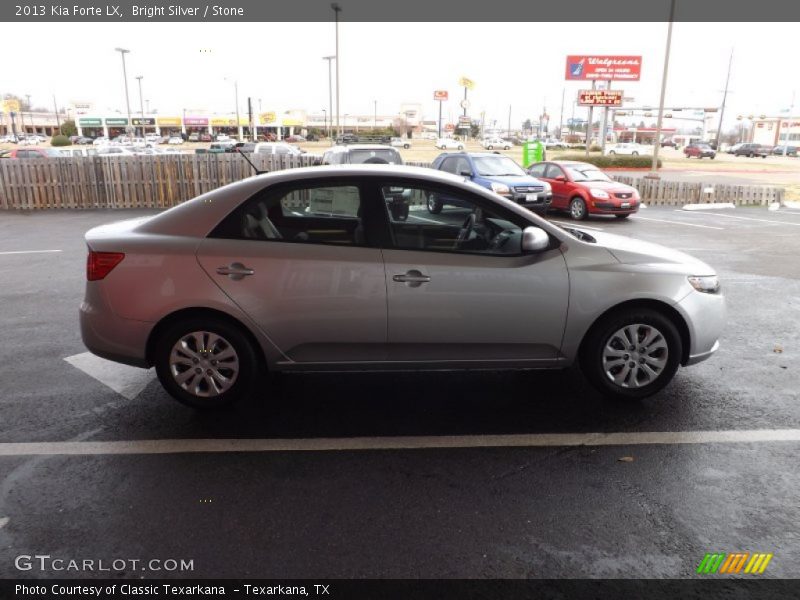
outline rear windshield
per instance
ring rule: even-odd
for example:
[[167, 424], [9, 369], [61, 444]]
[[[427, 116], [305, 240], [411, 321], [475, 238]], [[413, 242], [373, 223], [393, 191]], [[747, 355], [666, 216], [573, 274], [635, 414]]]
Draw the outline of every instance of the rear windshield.
[[370, 162], [386, 163], [391, 164], [402, 164], [402, 160], [399, 154], [396, 150], [389, 148], [384, 149], [376, 149], [366, 150], [354, 149], [349, 151], [350, 161], [353, 164], [358, 164]]

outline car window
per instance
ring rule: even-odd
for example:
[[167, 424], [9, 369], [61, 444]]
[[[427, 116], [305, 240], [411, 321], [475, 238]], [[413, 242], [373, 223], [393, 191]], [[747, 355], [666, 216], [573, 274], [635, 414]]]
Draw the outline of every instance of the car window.
[[346, 245], [365, 245], [365, 235], [361, 217], [361, 192], [358, 186], [332, 184], [277, 190], [267, 189], [257, 194], [232, 213], [212, 232], [211, 237], [302, 243]]
[[442, 164], [441, 170], [449, 173], [456, 173], [456, 157], [449, 157], [445, 159]]
[[376, 162], [386, 164], [402, 164], [402, 160], [398, 152], [393, 148], [387, 148], [383, 149], [354, 149], [349, 152], [349, 162], [352, 164], [371, 163]]
[[529, 170], [529, 174], [534, 177], [544, 177], [544, 173], [547, 166], [546, 164], [537, 164], [532, 166]]
[[527, 225], [519, 216], [498, 209], [488, 208], [482, 203], [478, 203], [468, 194], [456, 189], [443, 187], [428, 187], [398, 183], [382, 186], [381, 190], [390, 226], [392, 247], [407, 250], [436, 251], [493, 255], [519, 255], [521, 251], [522, 228]]
[[554, 164], [550, 164], [547, 168], [545, 177], [550, 179], [554, 179], [560, 176], [565, 176], [564, 172], [561, 168]]

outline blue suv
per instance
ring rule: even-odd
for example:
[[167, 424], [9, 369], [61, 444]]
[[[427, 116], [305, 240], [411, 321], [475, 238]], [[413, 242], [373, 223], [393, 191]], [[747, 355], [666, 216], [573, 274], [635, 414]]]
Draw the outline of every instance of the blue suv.
[[[513, 160], [507, 156], [497, 153], [460, 153], [442, 153], [432, 162], [432, 168], [462, 176], [486, 188], [539, 214], [546, 214], [552, 200], [552, 190], [550, 184], [530, 176]], [[428, 210], [434, 214], [440, 213], [444, 205], [462, 206], [458, 199], [432, 194], [427, 199]]]

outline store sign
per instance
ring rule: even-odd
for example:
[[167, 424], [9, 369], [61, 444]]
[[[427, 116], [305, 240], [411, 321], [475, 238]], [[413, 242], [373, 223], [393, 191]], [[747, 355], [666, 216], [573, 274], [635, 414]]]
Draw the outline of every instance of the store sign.
[[259, 115], [259, 121], [261, 125], [277, 125], [277, 116], [275, 112], [269, 111], [271, 112], [264, 112]]
[[122, 126], [123, 127], [128, 125], [128, 118], [106, 118], [105, 122], [107, 126], [118, 127]]
[[192, 117], [187, 117], [185, 120], [185, 124], [188, 126], [208, 126], [208, 118]]
[[623, 98], [623, 90], [579, 90], [578, 102], [580, 106], [621, 106]]
[[155, 118], [133, 118], [131, 123], [135, 126], [155, 126]]
[[9, 113], [14, 112], [19, 112], [20, 108], [20, 104], [18, 100], [14, 99], [8, 99], [3, 102], [4, 111]]
[[235, 118], [211, 118], [211, 126], [226, 127], [235, 127], [237, 122]]
[[566, 80], [613, 80], [640, 81], [642, 56], [568, 55], [566, 61], [566, 67], [565, 76]]
[[448, 91], [444, 90], [436, 90], [438, 91], [434, 91], [434, 100], [437, 101], [447, 101], [448, 99]]
[[181, 117], [159, 117], [157, 120], [157, 124], [161, 127], [181, 127]]
[[102, 127], [102, 120], [99, 118], [82, 118], [78, 120], [78, 125], [82, 127]]

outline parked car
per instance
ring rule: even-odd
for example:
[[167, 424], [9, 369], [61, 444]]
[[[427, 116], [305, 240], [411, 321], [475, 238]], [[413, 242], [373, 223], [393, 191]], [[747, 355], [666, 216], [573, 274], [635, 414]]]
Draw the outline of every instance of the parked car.
[[[786, 156], [797, 157], [798, 153], [798, 147], [790, 145], [786, 147]], [[779, 146], [775, 146], [772, 151], [773, 155], [784, 155], [784, 145]]]
[[217, 134], [216, 137], [216, 141], [220, 142], [224, 142], [231, 141], [232, 139], [229, 135], [225, 134]]
[[237, 142], [228, 150], [231, 152], [236, 152], [251, 153], [255, 152], [257, 144], [253, 142]]
[[738, 143], [729, 147], [726, 151], [726, 152], [730, 154], [734, 154], [740, 147], [744, 145], [744, 143]]
[[307, 141], [305, 137], [301, 135], [288, 135], [290, 136], [285, 136], [284, 140], [287, 142], [294, 143], [303, 143]]
[[701, 159], [706, 157], [714, 159], [716, 155], [716, 151], [710, 145], [703, 143], [693, 143], [683, 148], [683, 152], [687, 158], [694, 157]]
[[377, 144], [358, 144], [356, 145], [346, 145], [334, 146], [324, 152], [322, 159], [322, 165], [360, 164], [364, 163], [377, 164], [384, 164], [403, 165], [401, 154], [394, 147]]
[[662, 148], [667, 147], [677, 148], [677, 144], [674, 140], [670, 139], [666, 139], [668, 140], [664, 140], [660, 143]]
[[72, 143], [76, 145], [90, 145], [94, 142], [93, 138], [82, 136], [78, 136]]
[[546, 150], [547, 149], [564, 149], [568, 147], [566, 143], [560, 140], [551, 138], [545, 140], [542, 142]]
[[233, 147], [235, 146], [236, 142], [232, 140], [227, 140], [229, 141], [215, 142], [211, 143], [208, 150], [209, 153], [221, 153], [230, 152]]
[[[333, 370], [442, 369], [565, 368], [575, 363], [602, 395], [636, 401], [664, 389], [678, 369], [710, 358], [718, 348], [725, 321], [725, 303], [714, 268], [686, 254], [658, 245], [602, 232], [560, 227], [461, 178], [429, 169], [377, 165], [283, 170], [229, 184], [156, 215], [104, 225], [87, 231], [86, 291], [80, 307], [80, 327], [84, 345], [99, 357], [143, 368], [153, 367], [164, 389], [180, 402], [199, 408], [219, 408], [246, 397], [265, 397], [261, 372]], [[393, 219], [389, 204], [435, 192], [459, 199], [464, 208], [455, 213], [413, 222]]]
[[[510, 157], [493, 153], [464, 153], [442, 153], [434, 159], [431, 168], [453, 174], [467, 179], [539, 214], [545, 214], [552, 200], [552, 192], [550, 184], [531, 176]], [[459, 206], [457, 198], [451, 198], [443, 194], [433, 194], [427, 198], [427, 210], [433, 214], [439, 214], [446, 205]]]
[[335, 144], [353, 144], [359, 142], [359, 138], [354, 134], [349, 133], [345, 133], [335, 139]]
[[18, 143], [20, 139], [16, 136], [12, 134], [8, 134], [1, 137], [0, 138], [0, 143]]
[[110, 142], [109, 138], [105, 136], [102, 136], [95, 138], [92, 143], [94, 146], [108, 145]]
[[400, 137], [392, 137], [390, 143], [391, 146], [396, 147], [401, 147], [405, 149], [411, 148], [411, 143], [409, 139]]
[[491, 150], [495, 148], [501, 148], [507, 150], [513, 145], [510, 141], [495, 137], [496, 138], [488, 138], [484, 139], [481, 143], [484, 148]]
[[552, 188], [552, 202], [549, 209], [569, 212], [573, 219], [579, 220], [584, 219], [590, 214], [614, 214], [617, 218], [624, 219], [638, 211], [641, 203], [640, 196], [636, 188], [614, 181], [595, 166], [588, 163], [568, 161], [550, 161], [537, 163], [528, 168], [528, 173], [550, 184]]
[[435, 143], [435, 147], [442, 150], [449, 149], [456, 149], [460, 151], [464, 149], [463, 141], [456, 140], [452, 138], [438, 138]]
[[211, 135], [207, 133], [201, 133], [199, 136], [199, 141], [202, 142], [211, 142], [213, 139]]
[[773, 147], [754, 143], [743, 143], [731, 153], [735, 156], [742, 156], [755, 157], [757, 156], [765, 158], [772, 152], [772, 148]]
[[64, 158], [60, 151], [54, 148], [48, 148], [29, 147], [25, 148], [16, 148], [8, 150], [4, 150], [0, 151], [0, 158], [13, 159], [51, 158]]
[[81, 157], [92, 156], [97, 155], [97, 150], [93, 148], [68, 148], [64, 149], [60, 149], [59, 151], [63, 156], [68, 157]]
[[261, 142], [255, 144], [254, 147], [253, 152], [258, 154], [275, 155], [284, 155], [299, 156], [303, 154], [303, 151], [296, 147], [285, 142]]
[[192, 132], [194, 133], [189, 134], [187, 140], [189, 142], [199, 142], [200, 140], [200, 134], [196, 132]]
[[136, 156], [136, 149], [129, 145], [118, 145], [101, 146], [97, 148], [97, 156]]
[[183, 137], [179, 136], [173, 136], [169, 138], [167, 143], [170, 145], [179, 145], [184, 143]]
[[606, 148], [606, 154], [611, 155], [629, 155], [633, 156], [642, 155], [651, 155], [653, 152], [652, 146], [648, 146], [637, 143], [618, 143]]

